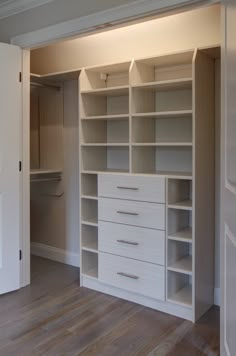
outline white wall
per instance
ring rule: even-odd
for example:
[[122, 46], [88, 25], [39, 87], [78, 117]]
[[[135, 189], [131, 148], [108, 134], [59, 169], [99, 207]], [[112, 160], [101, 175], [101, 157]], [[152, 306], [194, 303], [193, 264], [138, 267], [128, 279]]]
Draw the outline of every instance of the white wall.
[[200, 9], [145, 22], [81, 38], [75, 40], [67, 41], [32, 51], [31, 70], [33, 72], [42, 74], [60, 71], [87, 66], [119, 61], [123, 61], [146, 56], [158, 55], [163, 53], [210, 45], [220, 44], [220, 6], [216, 5], [215, 6], [202, 8]]
[[0, 42], [10, 42], [10, 40], [13, 36], [29, 32], [70, 20], [115, 7], [134, 2], [136, 1], [134, 0], [73, 0], [57, 0], [52, 2], [10, 17], [0, 20]]

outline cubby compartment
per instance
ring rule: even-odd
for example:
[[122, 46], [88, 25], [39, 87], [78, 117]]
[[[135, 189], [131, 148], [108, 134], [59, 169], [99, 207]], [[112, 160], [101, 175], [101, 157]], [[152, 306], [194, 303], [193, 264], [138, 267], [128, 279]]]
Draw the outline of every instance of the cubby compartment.
[[168, 222], [167, 229], [168, 239], [178, 241], [182, 241], [191, 243], [192, 241], [192, 212], [188, 210], [168, 209]]
[[125, 147], [116, 146], [108, 147], [94, 147], [86, 146], [88, 147], [81, 146], [81, 166], [83, 171], [98, 172], [106, 171], [111, 172], [129, 172], [129, 146]]
[[111, 119], [95, 120], [97, 119], [90, 120], [86, 119], [81, 121], [81, 144], [116, 144], [120, 144], [129, 143], [129, 122], [128, 118], [126, 119]]
[[81, 118], [105, 117], [114, 116], [123, 116], [129, 114], [129, 100], [128, 89], [119, 93], [111, 91], [105, 94], [98, 95], [93, 93], [89, 94], [90, 93], [81, 93], [81, 97], [80, 108]]
[[81, 230], [81, 241], [82, 249], [85, 250], [90, 251], [88, 250], [94, 251], [98, 251], [98, 229], [96, 226], [82, 225]]
[[176, 145], [192, 145], [192, 115], [182, 115], [175, 117], [156, 116], [150, 117], [132, 117], [132, 142], [135, 143], [144, 143], [142, 144], [153, 143], [159, 145], [165, 145], [169, 144]]
[[174, 175], [176, 174], [190, 176], [192, 171], [192, 151], [191, 147], [173, 147], [169, 146], [163, 147], [154, 147], [132, 146], [132, 171], [135, 173], [146, 173], [155, 174], [153, 173], [161, 174]]
[[84, 197], [97, 198], [98, 194], [97, 176], [95, 173], [94, 175], [90, 174], [82, 174], [81, 177], [81, 193], [82, 197]]
[[82, 250], [82, 275], [93, 278], [97, 279], [98, 277], [98, 253], [89, 251]]
[[192, 180], [176, 179], [168, 179], [168, 207], [179, 209], [191, 209], [192, 207]]
[[98, 89], [113, 88], [121, 87], [129, 85], [129, 70], [131, 62], [122, 62], [124, 63], [119, 63], [112, 65], [103, 66], [95, 67], [91, 67], [83, 70], [80, 77], [81, 81], [81, 91], [90, 91]]
[[96, 225], [98, 222], [98, 202], [95, 200], [88, 199], [86, 198], [82, 198], [81, 201], [81, 210], [82, 222], [87, 223], [92, 225]]
[[168, 275], [167, 280], [168, 278], [167, 285], [167, 299], [169, 302], [185, 306], [191, 308], [192, 306], [192, 277], [189, 275], [171, 271], [166, 272]]
[[153, 86], [140, 87], [132, 88], [132, 114], [139, 113], [155, 113], [186, 112], [184, 111], [191, 112], [192, 108], [192, 95], [191, 82], [186, 88], [182, 88], [177, 86], [171, 87], [165, 89], [161, 87], [160, 88]]
[[175, 241], [169, 240], [168, 243], [168, 250], [167, 267], [169, 271], [173, 271], [182, 273], [190, 275], [192, 275], [192, 244], [185, 242]]
[[164, 81], [174, 81], [192, 78], [192, 67], [193, 51], [188, 51], [188, 52], [172, 54], [173, 55], [167, 55], [134, 61], [132, 68], [131, 75], [131, 81], [132, 85], [138, 85], [148, 83]]

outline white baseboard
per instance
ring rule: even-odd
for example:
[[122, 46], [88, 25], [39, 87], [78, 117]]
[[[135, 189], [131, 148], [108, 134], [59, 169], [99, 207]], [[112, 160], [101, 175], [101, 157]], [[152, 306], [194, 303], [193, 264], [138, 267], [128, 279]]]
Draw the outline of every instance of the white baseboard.
[[78, 267], [80, 267], [80, 257], [79, 253], [74, 253], [70, 251], [64, 250], [50, 246], [44, 244], [36, 243], [32, 242], [34, 243], [31, 243], [31, 254], [34, 255], [45, 258], [73, 266]]
[[218, 306], [220, 306], [220, 288], [215, 288], [214, 291], [214, 304]]

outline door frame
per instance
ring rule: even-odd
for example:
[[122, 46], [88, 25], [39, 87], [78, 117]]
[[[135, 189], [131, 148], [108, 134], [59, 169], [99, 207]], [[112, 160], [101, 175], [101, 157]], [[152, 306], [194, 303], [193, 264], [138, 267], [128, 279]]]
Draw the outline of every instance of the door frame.
[[21, 205], [22, 209], [21, 218], [22, 223], [21, 226], [20, 239], [22, 251], [21, 276], [21, 287], [27, 286], [30, 282], [30, 177], [30, 150], [29, 127], [30, 119], [29, 104], [30, 82], [30, 49], [45, 46], [59, 41], [82, 36], [86, 34], [99, 32], [117, 27], [125, 26], [129, 23], [140, 21], [147, 20], [151, 17], [165, 16], [169, 14], [180, 13], [188, 10], [223, 2], [220, 0], [164, 0], [160, 1], [154, 0], [139, 0], [128, 4], [117, 7], [86, 16], [64, 22], [21, 35], [16, 36], [11, 39], [11, 44], [20, 46], [23, 50], [23, 67], [22, 65], [23, 79], [22, 110], [23, 116], [22, 139], [22, 145], [21, 149], [22, 155], [22, 172]]

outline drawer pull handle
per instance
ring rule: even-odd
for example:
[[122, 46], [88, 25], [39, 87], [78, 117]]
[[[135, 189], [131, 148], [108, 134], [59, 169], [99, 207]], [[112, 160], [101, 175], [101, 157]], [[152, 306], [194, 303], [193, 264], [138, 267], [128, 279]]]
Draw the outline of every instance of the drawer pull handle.
[[132, 190], [136, 191], [140, 189], [136, 187], [131, 187], [121, 186], [117, 186], [117, 189]]
[[133, 212], [120, 211], [117, 211], [118, 214], [128, 215], [137, 216], [140, 214]]
[[118, 275], [129, 278], [137, 280], [140, 278], [138, 276], [122, 272], [117, 272], [117, 276]]
[[126, 240], [117, 240], [117, 242], [127, 244], [136, 246], [140, 244], [139, 243]]

